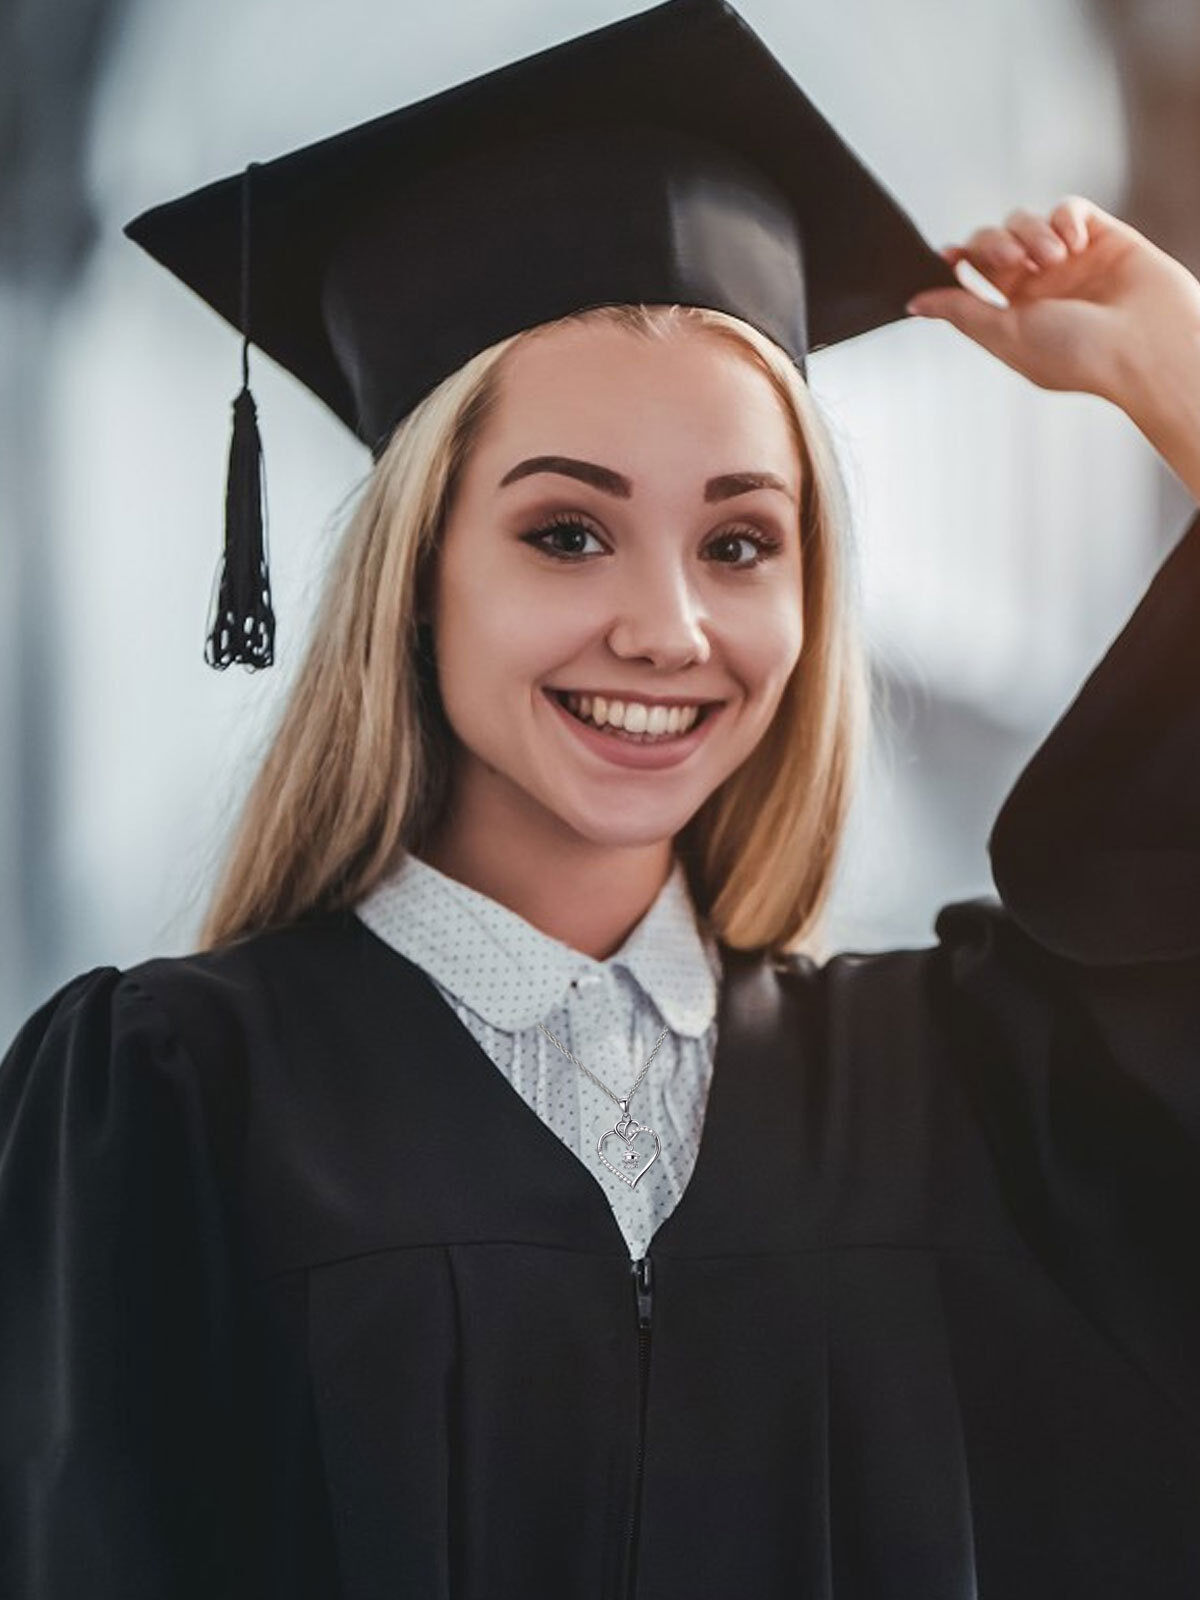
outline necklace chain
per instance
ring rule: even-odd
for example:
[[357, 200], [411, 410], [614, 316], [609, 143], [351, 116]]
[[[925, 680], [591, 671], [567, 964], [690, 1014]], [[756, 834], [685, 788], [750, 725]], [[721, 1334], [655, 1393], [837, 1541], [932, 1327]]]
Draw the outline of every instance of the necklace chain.
[[570, 1060], [599, 1088], [625, 1112], [629, 1103], [644, 1079], [651, 1064], [668, 1035], [669, 1029], [661, 1033], [634, 1084], [623, 1099], [615, 1093], [558, 1040], [556, 1036], [540, 1021], [536, 1024], [566, 1058]]

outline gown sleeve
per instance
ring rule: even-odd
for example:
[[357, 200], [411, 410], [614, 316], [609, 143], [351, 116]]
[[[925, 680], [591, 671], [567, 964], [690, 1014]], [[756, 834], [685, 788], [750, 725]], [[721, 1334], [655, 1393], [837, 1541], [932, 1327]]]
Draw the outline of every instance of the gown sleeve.
[[230, 1595], [230, 1530], [220, 1496], [237, 1463], [229, 1451], [232, 1290], [225, 1219], [212, 1142], [191, 1063], [147, 992], [112, 969], [100, 969], [71, 982], [28, 1021], [0, 1065], [0, 1592], [27, 1600], [177, 1600]]
[[1200, 1427], [1200, 517], [1198, 513], [1161, 567], [1130, 620], [1015, 784], [999, 812], [988, 844], [1002, 906], [983, 901], [943, 909], [936, 927], [949, 961], [951, 1004], [963, 1037], [966, 1078], [1013, 1212], [1042, 1261], [1088, 1316], [1193, 1426]]

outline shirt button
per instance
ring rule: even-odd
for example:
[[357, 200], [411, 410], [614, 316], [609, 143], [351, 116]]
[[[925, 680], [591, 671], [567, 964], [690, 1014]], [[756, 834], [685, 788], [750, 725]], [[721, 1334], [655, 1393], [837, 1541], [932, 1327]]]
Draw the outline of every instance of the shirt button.
[[574, 986], [581, 989], [594, 987], [602, 981], [602, 975], [597, 973], [592, 973], [588, 972], [573, 981]]

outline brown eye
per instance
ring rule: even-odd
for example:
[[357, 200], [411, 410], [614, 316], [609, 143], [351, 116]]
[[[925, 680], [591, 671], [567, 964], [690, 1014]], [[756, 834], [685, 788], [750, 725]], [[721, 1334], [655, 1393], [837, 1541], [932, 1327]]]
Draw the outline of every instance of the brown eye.
[[553, 557], [564, 560], [573, 560], [593, 553], [582, 548], [588, 538], [597, 539], [596, 534], [588, 525], [575, 518], [558, 518], [523, 536], [523, 541]]
[[[758, 566], [778, 552], [781, 544], [778, 540], [751, 529], [737, 529], [727, 531], [712, 541], [708, 547], [708, 552], [732, 550], [735, 559], [728, 559], [722, 554], [708, 557], [737, 570], [749, 570]], [[752, 558], [740, 560], [736, 559], [739, 547], [749, 547]]]

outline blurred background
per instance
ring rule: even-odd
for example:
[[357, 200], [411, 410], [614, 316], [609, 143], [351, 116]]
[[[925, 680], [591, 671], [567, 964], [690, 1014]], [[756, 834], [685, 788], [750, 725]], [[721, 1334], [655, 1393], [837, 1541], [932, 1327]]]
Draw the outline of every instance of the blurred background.
[[[364, 452], [319, 404], [260, 357], [253, 368], [267, 463], [273, 585], [281, 622], [275, 671], [212, 673], [201, 646], [220, 539], [230, 403], [238, 384], [239, 342], [218, 318], [121, 237], [122, 223], [149, 205], [641, 8], [608, 0], [338, 0], [6, 0], [0, 12], [0, 853], [0, 1036], [77, 970], [190, 948], [222, 844], [297, 662], [324, 564], [369, 465]], [[1127, 617], [1192, 509], [1187, 496], [1124, 417], [1094, 398], [1040, 393], [940, 323], [899, 324], [812, 358], [809, 377], [837, 437], [853, 498], [861, 592], [883, 708], [847, 844], [831, 930], [835, 949], [927, 944], [941, 903], [992, 892], [986, 834], [1006, 789]], [[1200, 0], [738, 0], [749, 22], [939, 247], [1022, 206], [1045, 210], [1072, 191], [1122, 215], [1196, 270], [1200, 257]]]

